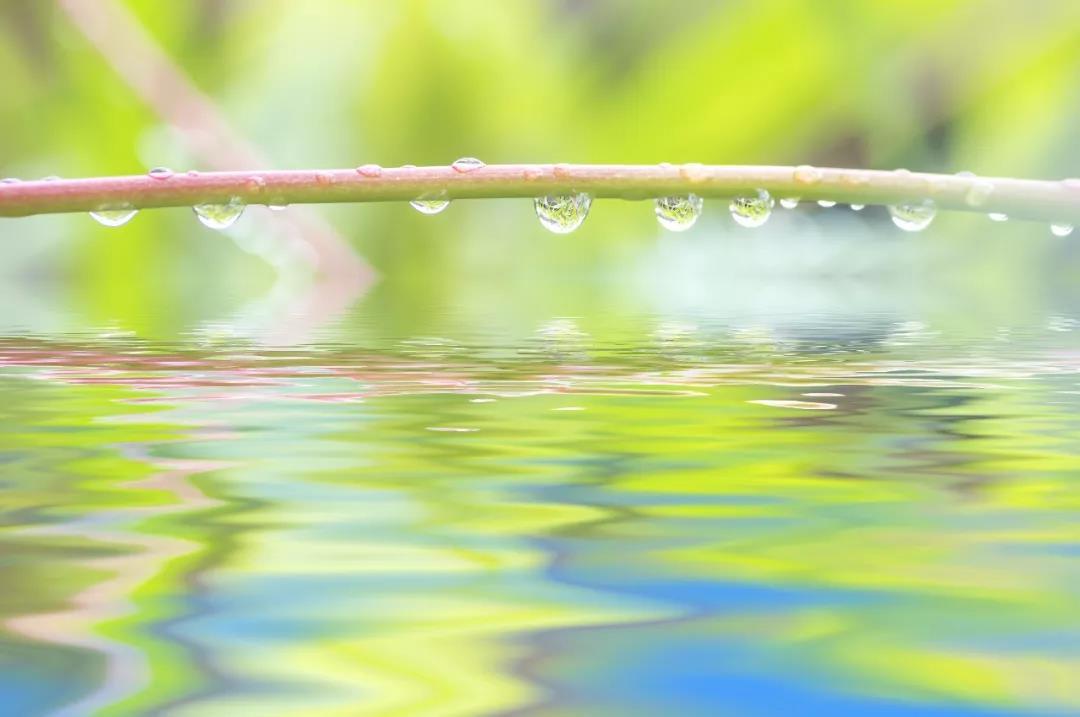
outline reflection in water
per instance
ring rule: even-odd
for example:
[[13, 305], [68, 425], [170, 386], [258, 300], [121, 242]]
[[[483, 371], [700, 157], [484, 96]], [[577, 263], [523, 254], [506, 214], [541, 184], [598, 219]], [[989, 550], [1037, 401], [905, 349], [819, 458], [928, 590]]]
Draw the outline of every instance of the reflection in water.
[[545, 322], [531, 339], [497, 345], [435, 337], [269, 349], [197, 338], [155, 345], [128, 336], [0, 339], [2, 502], [0, 581], [0, 693], [17, 714], [281, 714], [771, 714], [934, 714], [1061, 714], [1079, 710], [1080, 574], [1077, 570], [1080, 360], [1063, 321], [1025, 337], [950, 344], [921, 324], [832, 338], [755, 330], [721, 331], [704, 322], [655, 322], [638, 339], [596, 339], [573, 318]]

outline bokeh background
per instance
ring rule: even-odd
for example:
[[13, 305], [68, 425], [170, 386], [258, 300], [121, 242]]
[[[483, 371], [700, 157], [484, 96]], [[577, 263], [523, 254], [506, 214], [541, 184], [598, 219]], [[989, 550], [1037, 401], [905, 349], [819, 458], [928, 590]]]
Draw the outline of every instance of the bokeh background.
[[[0, 176], [31, 177], [138, 173], [158, 164], [180, 169], [230, 167], [229, 136], [250, 145], [270, 168], [447, 163], [466, 154], [489, 161], [800, 163], [1058, 178], [1080, 174], [1080, 4], [1067, 0], [744, 1], [516, 0], [363, 1], [215, 0], [163, 3], [156, 0], [1, 0], [0, 5]], [[1052, 238], [1044, 226], [1013, 222], [1002, 226], [973, 215], [943, 216], [922, 236], [898, 236], [881, 210], [804, 209], [780, 214], [758, 233], [735, 229], [720, 202], [710, 203], [699, 226], [687, 235], [663, 236], [646, 203], [598, 202], [585, 226], [571, 237], [551, 237], [538, 226], [526, 201], [461, 202], [439, 217], [423, 217], [400, 204], [317, 207], [315, 211], [377, 271], [379, 279], [321, 304], [310, 281], [292, 276], [289, 258], [273, 255], [273, 217], [253, 211], [227, 236], [204, 229], [184, 210], [147, 211], [121, 230], [99, 227], [83, 215], [0, 221], [0, 296], [7, 329], [40, 331], [109, 326], [152, 336], [216, 325], [260, 335], [287, 313], [322, 306], [311, 327], [363, 314], [365, 325], [412, 326], [421, 333], [432, 306], [455, 306], [468, 321], [530, 329], [550, 316], [715, 310], [747, 315], [808, 311], [882, 311], [961, 324], [999, 326], [1038, 314], [1072, 311], [1080, 263], [1071, 242]], [[232, 135], [201, 143], [174, 125], [186, 113], [182, 96], [164, 110], [116, 69], [145, 71], [133, 18], [175, 74], [200, 90]], [[107, 52], [94, 44], [86, 15], [105, 25]]]

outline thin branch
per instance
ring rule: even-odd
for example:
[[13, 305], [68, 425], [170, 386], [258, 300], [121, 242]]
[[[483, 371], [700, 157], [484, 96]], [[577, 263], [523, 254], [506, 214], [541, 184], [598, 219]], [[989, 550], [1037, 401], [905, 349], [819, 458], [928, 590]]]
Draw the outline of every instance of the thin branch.
[[1061, 222], [1080, 222], [1080, 180], [1051, 181], [870, 170], [767, 166], [518, 164], [481, 166], [464, 172], [451, 166], [379, 168], [369, 165], [356, 169], [280, 171], [187, 172], [158, 179], [149, 175], [9, 183], [0, 185], [0, 215], [7, 217], [128, 207], [140, 209], [234, 202], [272, 205], [413, 200], [417, 198], [464, 199], [530, 197], [585, 192], [597, 198], [642, 199], [693, 194], [706, 198], [728, 198], [766, 189], [776, 198], [793, 197], [863, 204], [895, 204], [930, 199], [941, 209], [1003, 213], [1016, 217]]

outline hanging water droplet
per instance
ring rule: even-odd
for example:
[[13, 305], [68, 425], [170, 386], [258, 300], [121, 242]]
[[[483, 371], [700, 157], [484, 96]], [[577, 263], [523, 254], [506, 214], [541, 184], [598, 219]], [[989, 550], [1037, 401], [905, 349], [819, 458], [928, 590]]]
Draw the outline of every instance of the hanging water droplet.
[[592, 199], [588, 194], [579, 193], [571, 195], [555, 195], [536, 198], [534, 202], [535, 211], [543, 227], [552, 232], [559, 234], [566, 234], [575, 230], [583, 223], [587, 216], [590, 208]]
[[820, 169], [809, 165], [801, 165], [796, 167], [793, 173], [794, 180], [799, 184], [810, 185], [818, 183], [822, 178], [822, 173]]
[[199, 220], [206, 227], [219, 230], [227, 228], [234, 224], [244, 211], [246, 205], [235, 196], [226, 204], [203, 204], [195, 205], [193, 209]]
[[123, 207], [105, 208], [89, 212], [90, 216], [99, 223], [105, 226], [112, 227], [117, 227], [127, 223], [137, 214], [137, 210], [129, 206], [121, 206]]
[[996, 212], [992, 212], [987, 215], [990, 220], [996, 222], [1004, 222], [1008, 221], [1008, 214]]
[[174, 174], [172, 170], [166, 167], [154, 167], [148, 171], [148, 176], [155, 179], [164, 180], [171, 178]]
[[686, 196], [678, 196], [658, 198], [655, 201], [655, 212], [657, 219], [661, 226], [670, 231], [684, 231], [692, 227], [696, 222], [701, 213], [703, 205], [702, 198], [693, 194]]
[[780, 206], [786, 209], [794, 209], [798, 206], [800, 199], [796, 197], [789, 197], [787, 198], [783, 198], [779, 200]]
[[376, 177], [382, 175], [382, 167], [376, 164], [365, 164], [358, 167], [356, 171], [362, 176], [371, 177]]
[[1056, 223], [1050, 225], [1051, 232], [1054, 236], [1061, 237], [1069, 236], [1073, 232], [1074, 228], [1073, 224]]
[[907, 202], [896, 205], [890, 205], [888, 209], [894, 224], [904, 231], [913, 232], [921, 231], [931, 224], [937, 212], [936, 206], [932, 200], [925, 199], [920, 201]]
[[859, 212], [863, 210], [866, 206], [865, 204], [851, 204], [850, 207], [852, 211]]
[[452, 169], [460, 173], [467, 173], [486, 166], [484, 162], [474, 157], [464, 157], [456, 160], [451, 165]]
[[334, 183], [335, 179], [333, 175], [329, 172], [317, 172], [315, 177], [316, 183], [322, 186], [328, 186]]
[[765, 189], [757, 189], [754, 195], [733, 198], [730, 204], [729, 209], [734, 220], [742, 226], [750, 228], [761, 227], [769, 218], [775, 202]]
[[837, 202], [833, 200], [818, 200], [817, 203], [819, 207], [826, 208], [831, 208], [836, 206]]
[[426, 194], [417, 199], [410, 202], [411, 206], [422, 214], [431, 215], [437, 214], [445, 210], [451, 202], [445, 198], [446, 194], [445, 189], [439, 192]]

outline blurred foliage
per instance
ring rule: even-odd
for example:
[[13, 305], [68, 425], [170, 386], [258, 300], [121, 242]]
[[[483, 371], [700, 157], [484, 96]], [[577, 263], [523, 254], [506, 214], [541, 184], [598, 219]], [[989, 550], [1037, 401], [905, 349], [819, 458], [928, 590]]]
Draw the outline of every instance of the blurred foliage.
[[[1024, 3], [1007, 0], [910, 0], [900, 3], [830, 0], [708, 1], [528, 0], [494, 3], [479, 0], [323, 2], [196, 0], [184, 3], [131, 0], [126, 5], [230, 121], [278, 167], [446, 163], [463, 154], [502, 161], [802, 163], [1057, 177], [1080, 173], [1075, 118], [1080, 91], [1080, 4], [1070, 0]], [[27, 316], [42, 291], [52, 291], [45, 314], [67, 311], [94, 325], [119, 320], [141, 330], [208, 320], [265, 290], [273, 274], [260, 262], [198, 226], [181, 210], [147, 212], [121, 231], [99, 228], [83, 217], [50, 217], [0, 222], [3, 273], [22, 276], [17, 301], [0, 291]], [[512, 277], [521, 285], [574, 274], [568, 289], [577, 299], [548, 309], [578, 311], [622, 280], [589, 278], [652, 257], [658, 231], [641, 203], [601, 203], [578, 235], [552, 241], [521, 201], [464, 204], [433, 220], [399, 205], [320, 208], [381, 273], [394, 310], [458, 300], [478, 283], [496, 290]], [[115, 73], [54, 3], [0, 0], [0, 72], [6, 88], [0, 101], [0, 176], [131, 174], [155, 165], [205, 166]], [[935, 231], [909, 241], [918, 273], [964, 286], [997, 287], [1003, 314], [1028, 285], [1014, 287], [1016, 267], [1058, 265], [1068, 286], [1076, 267], [1067, 243], [1049, 241], [1042, 226], [988, 226], [978, 216], [940, 219]], [[723, 235], [727, 230], [723, 209], [715, 202], [697, 232]], [[871, 237], [882, 221], [871, 211], [859, 223]], [[816, 229], [829, 233], [831, 214], [814, 214]], [[966, 276], [943, 275], [959, 260]]]

